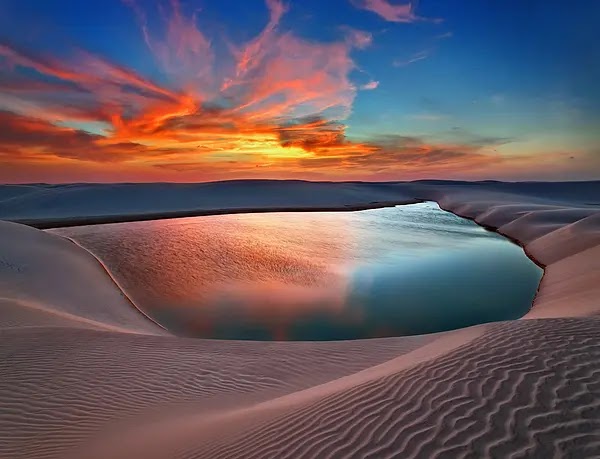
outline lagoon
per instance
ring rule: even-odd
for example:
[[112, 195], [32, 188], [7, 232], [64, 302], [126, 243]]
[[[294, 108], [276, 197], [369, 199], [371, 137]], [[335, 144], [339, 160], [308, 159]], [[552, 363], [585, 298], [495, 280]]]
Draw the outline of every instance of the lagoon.
[[223, 215], [87, 226], [50, 230], [71, 238], [99, 258], [132, 301], [149, 316], [176, 334], [203, 338], [269, 340], [337, 340], [420, 334], [454, 329], [481, 323], [514, 319], [523, 316], [531, 306], [543, 271], [526, 256], [521, 248], [498, 234], [486, 230], [471, 221], [441, 210], [434, 202], [354, 212], [299, 212]]

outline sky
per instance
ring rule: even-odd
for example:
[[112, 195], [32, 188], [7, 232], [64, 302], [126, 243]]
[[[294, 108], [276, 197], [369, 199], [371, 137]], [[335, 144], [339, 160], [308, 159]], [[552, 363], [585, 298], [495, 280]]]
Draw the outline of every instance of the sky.
[[384, 181], [426, 179], [575, 180], [600, 179], [600, 1], [592, 0], [421, 0], [159, 0], [0, 0], [0, 183], [125, 182], [189, 182], [252, 178]]

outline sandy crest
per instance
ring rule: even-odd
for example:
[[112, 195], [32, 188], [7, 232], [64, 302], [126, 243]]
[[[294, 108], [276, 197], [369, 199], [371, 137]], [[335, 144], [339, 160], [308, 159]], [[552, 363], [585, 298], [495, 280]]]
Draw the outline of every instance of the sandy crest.
[[[532, 309], [522, 320], [483, 325], [435, 335], [338, 342], [247, 342], [186, 339], [172, 336], [148, 320], [130, 304], [96, 260], [72, 242], [19, 224], [0, 223], [0, 458], [228, 458], [541, 457], [600, 457], [600, 319], [595, 317], [600, 311], [600, 185], [596, 184], [536, 184], [413, 182], [369, 187], [369, 200], [436, 200], [442, 208], [474, 220], [517, 241], [546, 270]], [[0, 203], [27, 198], [32, 202], [47, 190], [25, 187], [0, 192]], [[344, 204], [361, 203], [360, 184], [344, 185]], [[99, 200], [103, 192], [87, 184], [81, 190]], [[233, 182], [222, 202], [235, 198], [239, 182]], [[71, 202], [76, 202], [77, 186], [67, 187]], [[321, 196], [317, 206], [336, 204]], [[304, 182], [292, 182], [297, 189], [306, 190]]]

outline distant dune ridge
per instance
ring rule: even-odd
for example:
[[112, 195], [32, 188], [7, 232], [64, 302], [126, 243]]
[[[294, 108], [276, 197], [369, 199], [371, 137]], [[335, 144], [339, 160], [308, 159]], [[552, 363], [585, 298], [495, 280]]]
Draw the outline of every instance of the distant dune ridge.
[[600, 457], [600, 182], [546, 183], [457, 182], [429, 181], [397, 183], [317, 183], [294, 181], [238, 181], [195, 185], [0, 185], [0, 218], [45, 227], [86, 222], [164, 217], [227, 211], [364, 208], [434, 199], [441, 207], [497, 231], [518, 242], [546, 270], [531, 311], [521, 320], [487, 324], [433, 335], [336, 342], [252, 342], [203, 340], [175, 337], [137, 310], [94, 256], [67, 239], [16, 223], [0, 222], [0, 458], [208, 458], [567, 457]]

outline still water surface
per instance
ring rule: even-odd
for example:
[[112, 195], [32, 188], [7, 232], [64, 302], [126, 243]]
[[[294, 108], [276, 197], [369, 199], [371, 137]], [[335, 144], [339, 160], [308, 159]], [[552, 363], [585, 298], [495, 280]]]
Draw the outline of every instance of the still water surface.
[[526, 257], [522, 249], [497, 234], [485, 230], [474, 223], [443, 211], [434, 202], [355, 212], [274, 213], [213, 216], [68, 228], [52, 231], [72, 238], [100, 258], [136, 305], [157, 321], [175, 333], [208, 338], [274, 340], [331, 340], [419, 334], [452, 329], [485, 322], [519, 318], [529, 310], [543, 271]]

